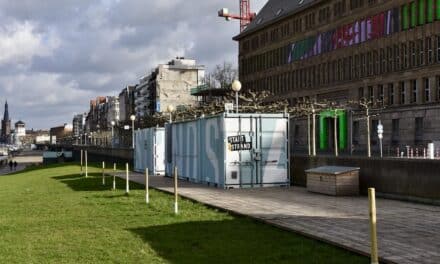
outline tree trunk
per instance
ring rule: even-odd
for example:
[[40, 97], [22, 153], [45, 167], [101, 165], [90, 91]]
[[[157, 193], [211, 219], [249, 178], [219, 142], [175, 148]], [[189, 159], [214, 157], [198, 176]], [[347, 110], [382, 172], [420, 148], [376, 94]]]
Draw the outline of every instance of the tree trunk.
[[370, 120], [369, 109], [367, 108], [367, 137], [367, 147], [368, 157], [371, 157], [371, 147], [370, 130]]

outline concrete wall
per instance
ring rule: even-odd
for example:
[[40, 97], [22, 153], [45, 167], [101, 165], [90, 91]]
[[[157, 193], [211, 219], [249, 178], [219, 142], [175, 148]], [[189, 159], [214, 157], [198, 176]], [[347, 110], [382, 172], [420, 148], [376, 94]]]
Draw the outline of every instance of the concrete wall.
[[[129, 163], [131, 168], [133, 165], [133, 150], [131, 149], [104, 148], [91, 147], [82, 147], [82, 149], [88, 151], [88, 162], [100, 162], [104, 161], [108, 164], [116, 163], [121, 164]], [[73, 151], [73, 154], [75, 161], [79, 162], [81, 158], [80, 152], [81, 148], [76, 147]], [[106, 166], [112, 166], [111, 164]]]
[[384, 158], [385, 159], [375, 158], [370, 159], [363, 157], [343, 157], [337, 158], [329, 156], [312, 157], [296, 155], [291, 158], [291, 172], [293, 179], [293, 185], [306, 186], [306, 176], [304, 170], [311, 168], [327, 165], [335, 165], [360, 167], [360, 191], [363, 195], [367, 193], [367, 188], [372, 187], [376, 188], [376, 192], [387, 197], [425, 202], [440, 204], [440, 174], [438, 171], [440, 164], [440, 160], [416, 159]]

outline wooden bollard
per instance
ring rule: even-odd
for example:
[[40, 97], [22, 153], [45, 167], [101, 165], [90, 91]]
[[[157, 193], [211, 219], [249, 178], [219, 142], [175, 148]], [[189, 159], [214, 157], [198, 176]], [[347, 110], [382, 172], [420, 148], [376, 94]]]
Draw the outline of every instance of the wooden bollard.
[[85, 176], [87, 179], [88, 175], [88, 153], [86, 149], [85, 154]]
[[102, 185], [105, 186], [105, 163], [103, 160], [102, 165]]
[[129, 165], [130, 164], [126, 163], [126, 194], [129, 194]]
[[378, 264], [378, 253], [377, 236], [376, 221], [377, 223], [376, 216], [376, 210], [375, 193], [375, 189], [373, 188], [369, 188], [368, 191], [369, 205], [370, 227], [371, 249], [371, 264]]
[[148, 168], [146, 168], [145, 171], [145, 183], [146, 199], [146, 203], [149, 204], [149, 181]]
[[175, 198], [174, 207], [174, 213], [177, 214], [178, 214], [178, 177], [177, 168], [175, 165], [174, 170], [174, 194]]
[[111, 189], [116, 190], [116, 179], [115, 181], [116, 175], [116, 163], [114, 163], [113, 170], [113, 188]]
[[81, 174], [79, 175], [83, 176], [83, 149], [81, 149], [80, 154], [80, 160], [81, 158], [80, 163], [80, 170]]

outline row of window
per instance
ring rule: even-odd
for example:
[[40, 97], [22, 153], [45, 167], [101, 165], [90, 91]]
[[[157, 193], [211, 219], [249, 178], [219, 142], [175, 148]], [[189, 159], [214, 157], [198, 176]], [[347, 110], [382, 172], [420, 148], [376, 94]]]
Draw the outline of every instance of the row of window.
[[[282, 38], [295, 35], [301, 33], [305, 30], [310, 30], [318, 24], [321, 25], [330, 22], [331, 18], [330, 4], [318, 10], [318, 17], [315, 12], [310, 12], [306, 14], [302, 17], [297, 17], [291, 21], [287, 22], [283, 24], [279, 27], [272, 29], [269, 33], [266, 31], [248, 41], [244, 41], [242, 45], [242, 50], [246, 52], [250, 50], [250, 49], [255, 50], [269, 43], [268, 40], [269, 38], [271, 42], [275, 42]], [[333, 16], [336, 18], [341, 17], [345, 12], [345, 0], [343, 0], [335, 3], [332, 8], [333, 12]], [[270, 34], [270, 38], [268, 37]]]
[[322, 86], [337, 84], [343, 82], [360, 80], [366, 77], [371, 77], [376, 75], [389, 73], [416, 68], [435, 63], [440, 63], [440, 35], [402, 43], [397, 43], [388, 47], [352, 55], [322, 63], [271, 76], [258, 79], [254, 81], [244, 82], [244, 88], [260, 90], [269, 89], [277, 94], [290, 91], [298, 91], [304, 89], [311, 89], [318, 88]]
[[[414, 120], [414, 142], [416, 145], [423, 144], [424, 121], [424, 117], [416, 117]], [[391, 127], [388, 129], [391, 130], [390, 140], [392, 145], [398, 145], [400, 140], [400, 119], [395, 118], [391, 122]], [[361, 143], [360, 138], [360, 121], [353, 121], [352, 126], [353, 144], [358, 145]], [[378, 140], [377, 127], [380, 121], [373, 119], [371, 124], [372, 129], [370, 131], [370, 139], [373, 146], [379, 144]], [[420, 149], [420, 155], [422, 155], [422, 149]]]
[[[433, 22], [434, 18], [434, 12], [436, 13], [435, 18], [440, 20], [440, 0], [436, 0], [438, 2], [433, 10], [434, 0], [419, 0], [417, 5], [413, 2], [400, 8], [394, 8], [367, 18], [359, 20], [330, 31], [318, 34], [317, 36], [312, 36], [306, 39], [253, 56], [240, 60], [240, 75], [248, 74], [269, 69], [322, 54], [339, 48], [343, 48], [362, 43], [368, 40], [375, 39], [387, 36], [416, 25], [409, 21], [418, 21], [420, 25]], [[258, 49], [260, 43], [258, 36], [251, 39], [251, 45], [253, 49]], [[271, 32], [271, 41], [278, 40], [278, 27]], [[287, 26], [283, 25], [281, 31], [283, 36], [287, 35], [289, 31]], [[264, 33], [260, 38], [263, 43], [267, 43], [267, 37]], [[412, 6], [418, 7], [420, 9], [409, 8]], [[418, 15], [412, 15], [415, 11]]]
[[[409, 81], [399, 81], [396, 88], [395, 83], [389, 83], [385, 85], [380, 84], [376, 86], [359, 87], [358, 91], [358, 99], [365, 99], [378, 105], [386, 105], [390, 106], [395, 105], [400, 105], [420, 103], [440, 102], [440, 76], [433, 78], [423, 78], [419, 80], [413, 79]], [[432, 83], [436, 84], [433, 87]]]

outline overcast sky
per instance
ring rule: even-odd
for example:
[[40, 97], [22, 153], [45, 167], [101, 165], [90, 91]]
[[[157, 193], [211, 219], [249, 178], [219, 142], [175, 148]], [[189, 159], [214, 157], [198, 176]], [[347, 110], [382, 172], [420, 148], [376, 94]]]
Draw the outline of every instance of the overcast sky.
[[[217, 17], [217, 11], [224, 6], [238, 13], [238, 0], [98, 0], [91, 1], [80, 0], [0, 0], [0, 115], [3, 116], [4, 100], [8, 100], [11, 120], [15, 122], [20, 119], [25, 122], [27, 128], [45, 128], [71, 122], [74, 114], [88, 111], [89, 100], [99, 95], [116, 95], [125, 85], [138, 83], [138, 78], [149, 72], [156, 64], [165, 63], [178, 55], [197, 59], [198, 63], [205, 65], [210, 69], [224, 61], [237, 63], [237, 44], [231, 38], [239, 32], [239, 21], [229, 22]], [[266, 0], [253, 0], [252, 9], [256, 12], [265, 4]]]

